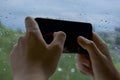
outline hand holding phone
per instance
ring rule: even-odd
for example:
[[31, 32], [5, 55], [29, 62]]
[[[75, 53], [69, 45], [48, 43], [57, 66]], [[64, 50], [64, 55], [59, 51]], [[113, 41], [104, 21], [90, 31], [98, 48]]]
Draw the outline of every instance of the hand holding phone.
[[82, 47], [78, 45], [77, 41], [77, 37], [80, 36], [82, 36], [90, 40], [92, 40], [92, 25], [89, 23], [79, 22], [71, 21], [59, 20], [55, 19], [41, 18], [35, 18], [35, 19], [39, 26], [42, 33], [43, 37], [48, 44], [51, 43], [52, 39], [53, 41], [53, 33], [58, 31], [62, 31], [65, 32], [67, 36], [66, 39], [64, 47], [64, 53], [87, 53], [87, 51], [82, 48]]

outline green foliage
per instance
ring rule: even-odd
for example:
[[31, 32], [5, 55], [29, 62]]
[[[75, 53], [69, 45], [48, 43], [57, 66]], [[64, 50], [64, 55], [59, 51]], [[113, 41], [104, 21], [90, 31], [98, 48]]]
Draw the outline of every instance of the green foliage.
[[116, 37], [115, 43], [118, 45], [120, 45], [120, 28], [115, 28], [116, 34], [117, 34]]
[[115, 44], [116, 43], [118, 45], [120, 45], [120, 33], [119, 33], [116, 38]]
[[12, 47], [16, 42], [19, 36], [23, 34], [23, 32], [19, 30], [20, 31], [17, 31], [10, 29], [5, 28], [0, 22], [0, 80], [12, 80], [12, 79], [9, 66], [9, 54], [12, 48]]
[[108, 47], [110, 47], [112, 45], [113, 41], [111, 38], [111, 36], [106, 32], [100, 32], [98, 33], [103, 40], [104, 40]]
[[118, 70], [119, 72], [120, 70], [120, 63], [116, 63], [115, 65]]
[[83, 75], [78, 72], [75, 65], [76, 63], [75, 59], [75, 55], [73, 54], [63, 53], [59, 63], [58, 66], [58, 67], [55, 73], [51, 78], [50, 80], [90, 80], [88, 77]]

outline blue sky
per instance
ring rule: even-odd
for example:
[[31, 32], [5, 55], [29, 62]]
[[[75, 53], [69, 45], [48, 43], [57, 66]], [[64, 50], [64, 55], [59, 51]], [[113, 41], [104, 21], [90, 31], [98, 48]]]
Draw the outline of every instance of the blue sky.
[[115, 27], [120, 27], [120, 0], [0, 0], [0, 19], [4, 25], [5, 25], [10, 28], [16, 29], [20, 29], [25, 30], [24, 23], [24, 19], [26, 16], [39, 17], [45, 17], [61, 19], [70, 20], [86, 22], [88, 22], [92, 23], [94, 28], [98, 31], [102, 30], [107, 31], [113, 31]]

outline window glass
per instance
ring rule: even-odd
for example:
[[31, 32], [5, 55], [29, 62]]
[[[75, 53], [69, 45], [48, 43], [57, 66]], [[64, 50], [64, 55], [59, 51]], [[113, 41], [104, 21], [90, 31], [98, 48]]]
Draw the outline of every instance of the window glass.
[[[73, 0], [0, 0], [0, 80], [12, 80], [12, 79], [9, 66], [9, 54], [12, 48], [12, 47], [16, 42], [19, 37], [19, 36], [23, 35], [25, 31], [24, 20], [26, 16], [39, 17], [50, 18], [68, 20], [84, 22], [87, 22], [92, 23], [94, 31], [98, 33], [104, 40], [109, 48], [114, 63], [118, 70], [120, 70], [120, 14], [120, 0]], [[51, 78], [50, 80], [76, 80], [80, 79], [85, 80], [89, 80], [89, 78], [88, 77], [83, 75], [78, 72], [75, 66], [76, 62], [75, 61], [75, 55], [73, 54], [67, 54], [63, 53], [61, 58], [57, 69], [55, 73]]]

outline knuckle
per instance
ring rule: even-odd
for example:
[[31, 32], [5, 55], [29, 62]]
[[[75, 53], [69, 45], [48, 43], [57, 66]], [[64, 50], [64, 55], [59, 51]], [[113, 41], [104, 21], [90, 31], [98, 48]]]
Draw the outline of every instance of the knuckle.
[[62, 46], [58, 43], [55, 43], [55, 45], [54, 43], [52, 48], [56, 51], [61, 51], [62, 50]]
[[82, 70], [80, 70], [80, 74], [81, 73], [85, 75], [84, 71]]
[[87, 45], [91, 47], [92, 47], [96, 44], [92, 41], [88, 41], [90, 42], [87, 42]]
[[18, 42], [22, 42], [20, 41], [24, 40], [24, 36], [20, 36], [22, 37], [19, 37]]
[[25, 40], [25, 36], [21, 36], [18, 40], [18, 44], [20, 44], [24, 42]]
[[86, 75], [85, 72], [85, 70], [81, 68], [79, 68], [79, 72], [85, 75]]
[[40, 35], [38, 32], [38, 30], [32, 30], [28, 32], [28, 36], [31, 37], [39, 37]]
[[35, 38], [36, 36], [36, 32], [34, 31], [29, 31], [28, 36], [28, 38]]
[[29, 30], [29, 33], [30, 35], [34, 35], [36, 32], [36, 30]]
[[54, 46], [56, 49], [60, 49], [61, 47], [59, 43], [55, 43]]

